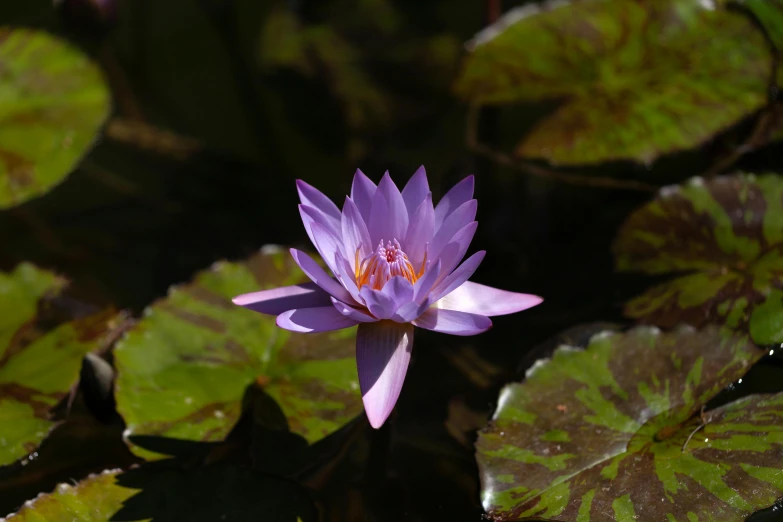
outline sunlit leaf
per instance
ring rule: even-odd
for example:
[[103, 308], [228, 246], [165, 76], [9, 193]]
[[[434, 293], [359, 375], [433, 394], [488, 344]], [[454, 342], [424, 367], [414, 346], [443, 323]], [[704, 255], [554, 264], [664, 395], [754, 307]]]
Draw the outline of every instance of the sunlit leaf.
[[33, 452], [54, 426], [51, 411], [65, 396], [77, 381], [83, 357], [86, 353], [99, 347], [112, 314], [101, 313], [70, 321], [58, 310], [53, 302], [66, 285], [65, 281], [51, 273], [23, 263], [10, 274], [0, 273], [0, 302], [3, 310], [0, 316], [0, 465], [9, 464]]
[[[305, 278], [287, 252], [276, 250], [258, 254], [244, 263], [218, 263], [208, 270], [197, 274], [193, 282], [170, 290], [168, 297], [155, 303], [145, 311], [144, 317], [115, 348], [117, 372], [116, 395], [118, 409], [128, 425], [128, 435], [162, 435], [174, 438], [205, 441], [221, 441], [235, 424], [241, 412], [243, 395], [250, 384], [255, 383], [274, 399], [286, 418], [290, 430], [312, 443], [333, 432], [362, 411], [354, 355], [354, 331], [346, 330], [325, 334], [293, 334], [276, 326], [274, 317], [263, 316], [232, 304], [229, 298], [245, 292], [303, 282]], [[148, 459], [157, 455], [137, 447], [133, 450]]]
[[107, 117], [110, 107], [110, 94], [99, 70], [86, 56], [60, 39], [40, 31], [18, 28], [0, 27], [0, 208], [10, 207], [45, 193], [63, 180], [69, 174], [95, 141], [100, 127]]
[[164, 521], [184, 520], [196, 522], [266, 520], [277, 522], [303, 522], [313, 520], [313, 507], [305, 492], [294, 483], [256, 474], [250, 470], [230, 467], [206, 468], [190, 471], [144, 466], [127, 472], [110, 471], [91, 476], [76, 485], [60, 484], [54, 492], [40, 496], [6, 519], [10, 522], [55, 522]]
[[783, 493], [783, 394], [750, 396], [699, 415], [703, 406], [726, 386], [739, 378], [764, 354], [743, 337], [712, 326], [702, 331], [682, 330], [665, 334], [654, 328], [639, 327], [624, 334], [608, 333], [595, 336], [584, 351], [563, 345], [552, 358], [534, 365], [523, 382], [503, 388], [494, 417], [488, 428], [479, 435], [477, 446], [485, 509], [495, 520], [517, 520], [526, 517], [563, 521], [650, 520], [671, 521], [714, 520], [740, 522], [750, 513], [773, 504]]
[[584, 164], [623, 159], [650, 162], [660, 155], [696, 146], [765, 105], [773, 57], [762, 33], [748, 16], [697, 0], [668, 0], [633, 2], [622, 0], [576, 2], [552, 2], [515, 9], [475, 38], [455, 89], [463, 98], [487, 105], [550, 99], [563, 100], [561, 107], [538, 123], [518, 146], [517, 155], [543, 159], [558, 164]]
[[762, 344], [783, 342], [783, 205], [783, 179], [774, 175], [735, 175], [705, 182], [698, 178], [678, 187], [664, 188], [656, 199], [634, 212], [619, 231], [614, 247], [617, 269], [621, 271], [640, 271], [652, 274], [681, 273], [687, 274], [654, 287], [626, 304], [625, 314], [665, 328], [684, 322], [696, 326], [712, 322], [724, 322], [732, 328], [749, 328], [754, 342]]

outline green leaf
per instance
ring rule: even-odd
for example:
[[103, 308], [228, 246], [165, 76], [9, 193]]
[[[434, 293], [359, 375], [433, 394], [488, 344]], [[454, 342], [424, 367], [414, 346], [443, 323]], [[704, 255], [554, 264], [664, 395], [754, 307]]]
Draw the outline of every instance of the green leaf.
[[485, 105], [551, 99], [563, 100], [561, 107], [540, 122], [520, 143], [515, 153], [523, 157], [542, 158], [556, 164], [585, 164], [627, 159], [648, 163], [661, 155], [695, 147], [765, 105], [772, 62], [770, 51], [762, 33], [748, 16], [730, 10], [708, 7], [700, 0], [664, 0], [637, 2], [603, 0], [582, 2], [552, 2], [515, 9], [475, 38], [455, 89], [463, 98]]
[[63, 180], [73, 169], [94, 143], [99, 130], [110, 110], [110, 95], [99, 69], [83, 54], [60, 39], [40, 31], [0, 26], [0, 208], [7, 208], [44, 194]]
[[162, 521], [185, 520], [196, 522], [244, 522], [250, 520], [285, 522], [309, 521], [314, 519], [314, 509], [306, 493], [294, 483], [254, 473], [250, 470], [225, 466], [187, 471], [143, 466], [123, 473], [110, 471], [91, 476], [76, 485], [60, 484], [54, 492], [42, 495], [27, 504], [18, 512], [6, 518], [10, 522], [57, 522]]
[[722, 389], [740, 377], [764, 354], [743, 337], [712, 325], [703, 331], [685, 329], [665, 334], [654, 328], [639, 327], [626, 333], [604, 333], [593, 337], [585, 351], [563, 345], [550, 360], [537, 362], [522, 383], [508, 385], [502, 390], [492, 422], [477, 438], [477, 455], [482, 481], [484, 507], [494, 520], [516, 520], [531, 517], [562, 521], [633, 520], [687, 521], [698, 520], [743, 521], [751, 512], [772, 505], [783, 492], [783, 394], [750, 396], [700, 415], [701, 408]]
[[613, 247], [618, 271], [639, 271], [651, 274], [690, 272], [654, 287], [626, 304], [626, 316], [667, 328], [683, 322], [697, 327], [710, 322], [722, 322], [733, 328], [749, 328], [754, 342], [763, 344], [783, 342], [783, 330], [778, 323], [778, 314], [783, 313], [780, 292], [783, 288], [783, 179], [774, 175], [755, 176], [742, 174], [706, 181], [696, 178], [683, 185], [663, 189], [656, 199], [635, 211], [620, 229]]
[[[230, 299], [238, 294], [302, 282], [306, 279], [288, 253], [276, 250], [263, 252], [242, 263], [217, 263], [209, 270], [197, 274], [192, 283], [171, 289], [168, 296], [147, 309], [143, 318], [115, 348], [115, 362], [118, 374], [115, 390], [118, 410], [128, 425], [128, 435], [161, 435], [174, 438], [203, 441], [222, 441], [240, 417], [243, 395], [251, 384], [258, 385], [275, 400], [287, 420], [288, 428], [312, 443], [335, 431], [362, 411], [354, 356], [355, 332], [346, 330], [325, 334], [294, 334], [276, 326], [274, 317], [261, 315], [232, 304]], [[134, 451], [145, 458], [154, 458], [158, 455], [135, 446]]]
[[59, 317], [51, 302], [65, 288], [66, 282], [50, 272], [38, 269], [30, 264], [21, 264], [10, 274], [0, 272], [0, 301], [2, 308], [0, 315], [0, 466], [9, 464], [33, 452], [56, 424], [51, 418], [51, 409], [61, 401], [77, 381], [84, 355], [99, 347], [112, 313], [101, 313], [68, 322]]
[[783, 0], [736, 0], [738, 4], [742, 5], [751, 11], [763, 26], [770, 40], [779, 52], [783, 52]]

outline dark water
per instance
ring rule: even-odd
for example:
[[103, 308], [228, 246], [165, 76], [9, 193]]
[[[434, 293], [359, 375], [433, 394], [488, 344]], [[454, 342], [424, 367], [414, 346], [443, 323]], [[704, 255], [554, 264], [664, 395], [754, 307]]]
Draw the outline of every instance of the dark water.
[[[330, 70], [310, 74], [260, 68], [256, 59], [260, 31], [270, 4], [255, 0], [140, 0], [120, 2], [117, 26], [108, 34], [88, 31], [89, 26], [66, 26], [51, 13], [49, 1], [31, 1], [0, 4], [0, 22], [47, 27], [77, 40], [108, 69], [118, 95], [116, 113], [125, 118], [141, 115], [145, 122], [195, 140], [197, 149], [182, 156], [163, 147], [104, 138], [69, 179], [46, 196], [0, 215], [0, 266], [6, 270], [25, 259], [69, 275], [83, 297], [137, 311], [218, 259], [241, 259], [265, 244], [305, 245], [307, 239], [298, 216], [294, 179], [303, 178], [341, 202], [357, 166], [376, 181], [387, 168], [400, 185], [423, 163], [436, 198], [464, 176], [476, 173], [479, 230], [471, 250], [486, 249], [489, 254], [473, 279], [485, 284], [546, 296], [545, 304], [521, 315], [498, 318], [489, 333], [465, 340], [421, 332], [405, 389], [390, 427], [373, 435], [366, 458], [355, 456], [360, 465], [344, 465], [318, 492], [333, 520], [359, 520], [354, 513], [372, 513], [372, 520], [481, 520], [472, 442], [482, 417], [490, 412], [501, 384], [519, 376], [519, 365], [532, 348], [564, 328], [593, 321], [623, 322], [621, 307], [625, 300], [648, 286], [649, 278], [614, 275], [609, 244], [628, 212], [649, 198], [648, 193], [574, 186], [533, 178], [476, 156], [464, 146], [466, 108], [449, 92], [462, 44], [486, 23], [486, 4], [478, 1], [389, 2], [391, 15], [376, 7], [384, 2], [317, 2], [304, 0], [287, 2], [307, 22], [331, 25], [339, 30], [359, 58], [357, 66], [371, 86], [357, 98], [381, 99], [380, 108], [355, 111], [330, 85]], [[24, 467], [0, 472], [0, 512], [7, 512], [60, 480], [78, 479], [89, 471], [128, 464], [132, 459], [119, 441], [120, 425], [99, 423], [85, 413], [40, 449], [40, 457]], [[701, 173], [712, 163], [710, 148], [662, 158], [650, 168], [622, 163], [603, 166], [601, 172], [662, 185]], [[528, 107], [509, 111], [489, 110], [482, 119], [481, 138], [506, 150], [543, 108]], [[755, 171], [783, 169], [783, 148], [777, 145], [745, 157], [740, 166]], [[780, 391], [781, 364], [765, 360], [745, 391]], [[477, 355], [496, 370], [489, 375], [463, 370], [465, 354]], [[463, 422], [455, 432], [444, 427], [451, 408]], [[775, 513], [752, 520], [778, 520]]]

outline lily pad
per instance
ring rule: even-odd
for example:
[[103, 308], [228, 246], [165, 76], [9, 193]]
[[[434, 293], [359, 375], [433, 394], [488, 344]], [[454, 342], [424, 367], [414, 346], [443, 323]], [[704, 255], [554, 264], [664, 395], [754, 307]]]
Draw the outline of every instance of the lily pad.
[[770, 40], [779, 52], [783, 52], [783, 0], [736, 0], [738, 4], [742, 5], [751, 11], [762, 25], [767, 33]]
[[63, 180], [92, 146], [110, 110], [110, 93], [99, 69], [83, 53], [60, 39], [41, 31], [18, 28], [0, 27], [0, 208], [8, 208], [45, 193]]
[[17, 522], [35, 522], [43, 520], [50, 522], [71, 522], [77, 520], [86, 522], [133, 521], [161, 521], [186, 520], [195, 522], [264, 520], [279, 522], [303, 522], [313, 520], [314, 508], [306, 493], [294, 483], [254, 473], [250, 470], [224, 466], [186, 471], [145, 466], [125, 472], [109, 471], [91, 476], [75, 485], [60, 484], [54, 492], [42, 495], [27, 504], [19, 511], [0, 521]]
[[98, 347], [107, 332], [107, 324], [113, 313], [100, 313], [69, 321], [61, 317], [60, 311], [54, 311], [51, 303], [66, 285], [66, 281], [47, 271], [41, 270], [29, 264], [21, 264], [11, 273], [0, 273], [0, 302], [2, 306], [0, 317], [0, 466], [9, 464], [33, 452], [56, 424], [52, 419], [51, 411], [66, 395], [78, 380], [83, 356]]
[[748, 514], [773, 504], [783, 493], [783, 394], [750, 396], [700, 415], [701, 408], [722, 389], [743, 375], [763, 354], [744, 337], [713, 325], [703, 330], [683, 329], [665, 334], [653, 327], [638, 327], [624, 334], [608, 333], [595, 336], [584, 351], [563, 345], [551, 359], [534, 365], [524, 382], [504, 387], [493, 420], [477, 441], [477, 456], [481, 473], [483, 505], [491, 517], [497, 520], [540, 519], [563, 521], [649, 520], [672, 521], [717, 520], [724, 522], [743, 521]]
[[[341, 331], [322, 334], [293, 334], [276, 326], [274, 317], [264, 316], [232, 304], [230, 298], [246, 292], [304, 282], [305, 277], [286, 251], [267, 249], [243, 263], [222, 262], [197, 275], [192, 283], [170, 289], [168, 296], [149, 307], [141, 320], [115, 348], [115, 362], [118, 374], [115, 389], [118, 410], [128, 425], [128, 435], [156, 435], [198, 441], [219, 441], [224, 439], [240, 416], [244, 394], [250, 385], [262, 387], [284, 414], [290, 430], [312, 443], [335, 431], [362, 411], [354, 356], [355, 331]], [[147, 459], [160, 456], [136, 446], [133, 451]]]
[[632, 160], [647, 163], [664, 154], [694, 148], [765, 105], [769, 79], [772, 72], [772, 56], [762, 31], [743, 13], [716, 7], [700, 0], [666, 0], [630, 3], [624, 0], [601, 0], [584, 2], [549, 1], [541, 5], [516, 8], [475, 37], [455, 88], [463, 98], [481, 104], [500, 104], [551, 99], [564, 100], [559, 108], [536, 125], [515, 150], [519, 156], [545, 159], [554, 164], [589, 164], [612, 160]]
[[617, 270], [622, 271], [639, 271], [651, 274], [683, 273], [687, 274], [654, 287], [627, 303], [624, 311], [627, 316], [666, 328], [685, 322], [697, 327], [710, 322], [722, 322], [733, 328], [748, 328], [754, 341], [759, 344], [783, 343], [783, 179], [775, 175], [758, 176], [742, 174], [706, 181], [696, 178], [681, 186], [664, 188], [655, 199], [633, 213], [619, 231], [614, 247]]

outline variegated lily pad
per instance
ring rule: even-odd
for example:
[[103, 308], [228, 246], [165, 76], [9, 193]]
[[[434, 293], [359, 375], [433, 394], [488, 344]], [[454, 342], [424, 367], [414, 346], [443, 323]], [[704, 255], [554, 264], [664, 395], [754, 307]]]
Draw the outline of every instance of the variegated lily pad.
[[622, 0], [553, 1], [516, 8], [475, 37], [455, 89], [464, 98], [483, 105], [552, 99], [564, 101], [556, 111], [543, 119], [521, 142], [515, 152], [520, 156], [545, 159], [556, 164], [585, 164], [624, 159], [649, 162], [663, 154], [695, 147], [765, 105], [773, 58], [763, 33], [746, 14], [698, 0], [665, 0], [637, 2]]
[[783, 394], [750, 396], [700, 415], [701, 408], [723, 388], [742, 376], [763, 354], [744, 337], [713, 326], [701, 331], [687, 329], [664, 334], [652, 327], [639, 327], [624, 334], [608, 333], [595, 336], [583, 352], [563, 345], [551, 360], [536, 363], [522, 383], [507, 385], [501, 392], [498, 408], [488, 428], [479, 435], [476, 451], [482, 478], [482, 499], [489, 516], [497, 520], [543, 519], [561, 521], [678, 521], [713, 520], [740, 522], [752, 512], [772, 505], [783, 492]]
[[[232, 304], [231, 298], [242, 293], [303, 282], [307, 280], [287, 252], [277, 250], [261, 253], [242, 263], [218, 263], [208, 270], [197, 274], [193, 282], [171, 289], [168, 296], [148, 307], [143, 318], [115, 348], [115, 357], [118, 374], [116, 385], [117, 408], [127, 423], [129, 435], [155, 435], [199, 441], [222, 441], [240, 417], [245, 390], [254, 383], [275, 400], [285, 416], [290, 430], [312, 443], [335, 431], [362, 411], [354, 354], [355, 331], [341, 331], [324, 334], [293, 334], [276, 326], [274, 317], [266, 317]], [[139, 447], [133, 447], [136, 453], [146, 458], [160, 457]]]
[[651, 274], [684, 273], [682, 276], [654, 287], [627, 303], [625, 310], [627, 316], [666, 328], [685, 322], [697, 327], [710, 322], [722, 322], [733, 328], [748, 328], [755, 343], [764, 344], [783, 342], [783, 179], [774, 175], [755, 176], [742, 174], [705, 181], [697, 178], [683, 185], [663, 189], [657, 198], [634, 212], [619, 231], [614, 247], [617, 269], [621, 271], [639, 271]]
[[0, 273], [0, 302], [2, 306], [0, 317], [0, 466], [9, 464], [33, 452], [54, 426], [51, 411], [66, 395], [78, 379], [82, 361], [85, 354], [99, 347], [107, 331], [107, 325], [113, 313], [101, 313], [70, 321], [51, 303], [66, 286], [66, 281], [47, 271], [41, 270], [29, 264], [21, 264], [11, 274]]
[[95, 141], [100, 127], [108, 116], [110, 108], [110, 93], [98, 68], [80, 51], [58, 38], [43, 32], [29, 29], [0, 27], [0, 208], [10, 207], [47, 192], [66, 177]]
[[280, 522], [304, 522], [314, 520], [314, 508], [306, 493], [295, 483], [257, 474], [247, 469], [222, 466], [189, 471], [170, 469], [143, 467], [124, 472], [110, 471], [88, 477], [76, 485], [60, 484], [54, 492], [42, 495], [27, 504], [19, 511], [0, 521], [17, 522], [55, 522], [164, 521], [185, 520], [194, 522], [266, 520]]

